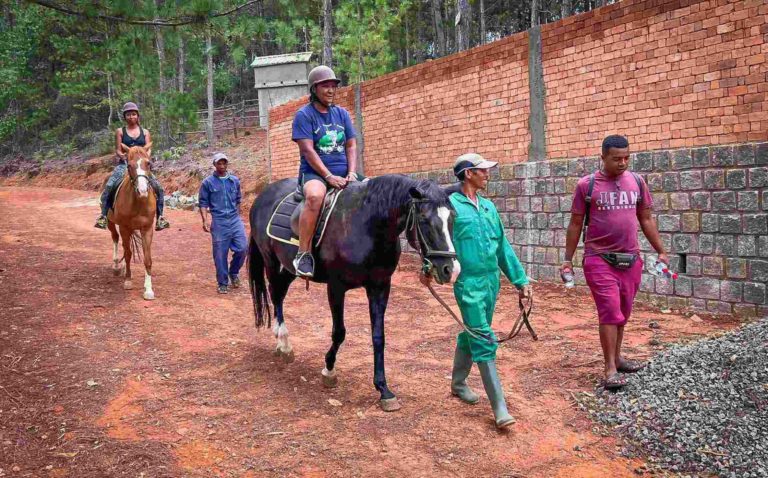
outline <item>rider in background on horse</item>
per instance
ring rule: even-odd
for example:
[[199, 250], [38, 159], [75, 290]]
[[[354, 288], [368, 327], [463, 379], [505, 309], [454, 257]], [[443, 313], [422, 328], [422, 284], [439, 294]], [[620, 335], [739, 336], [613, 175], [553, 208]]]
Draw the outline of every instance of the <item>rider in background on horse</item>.
[[[486, 188], [489, 176], [489, 169], [496, 166], [496, 162], [488, 161], [478, 154], [468, 153], [458, 157], [454, 165], [454, 173], [461, 182], [461, 190], [450, 195], [449, 199], [456, 212], [456, 218], [453, 229], [453, 239], [461, 272], [454, 286], [454, 294], [465, 325], [482, 335], [496, 339], [491, 327], [494, 310], [500, 286], [500, 269], [519, 292], [520, 299], [532, 298], [532, 290], [525, 272], [506, 237], [501, 219], [493, 203], [477, 193]], [[497, 428], [505, 428], [516, 422], [508, 412], [501, 383], [495, 366], [497, 344], [463, 331], [458, 335], [451, 380], [451, 393], [467, 403], [474, 404], [479, 403], [479, 396], [467, 385], [466, 380], [471, 370], [473, 362], [477, 363], [486, 393], [491, 403]]]
[[347, 183], [358, 179], [355, 171], [357, 162], [356, 133], [349, 114], [344, 108], [333, 104], [335, 94], [340, 82], [331, 68], [319, 65], [308, 74], [310, 101], [296, 113], [292, 127], [292, 140], [298, 144], [300, 153], [299, 184], [305, 197], [305, 205], [299, 219], [299, 249], [293, 263], [297, 276], [311, 278], [314, 274], [314, 259], [311, 253], [311, 244], [319, 214], [328, 188], [344, 189]]
[[[140, 126], [139, 121], [140, 116], [138, 106], [132, 102], [126, 102], [121, 112], [127, 125], [116, 130], [116, 147], [115, 152], [119, 162], [107, 182], [102, 192], [100, 204], [101, 212], [94, 227], [102, 229], [107, 229], [107, 212], [111, 208], [115, 189], [122, 181], [126, 172], [127, 150], [134, 145], [143, 147], [151, 143], [150, 131]], [[157, 208], [157, 218], [155, 230], [159, 231], [170, 227], [169, 222], [163, 217], [164, 199], [164, 192], [162, 187], [155, 177], [151, 176], [149, 181], [155, 193]]]

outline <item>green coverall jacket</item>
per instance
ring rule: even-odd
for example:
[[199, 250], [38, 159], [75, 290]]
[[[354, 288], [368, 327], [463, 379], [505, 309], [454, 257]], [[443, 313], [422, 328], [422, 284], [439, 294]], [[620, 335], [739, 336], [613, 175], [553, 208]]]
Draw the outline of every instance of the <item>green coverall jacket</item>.
[[[489, 200], [478, 195], [477, 205], [461, 193], [456, 191], [449, 198], [457, 214], [453, 230], [453, 240], [461, 270], [460, 274], [454, 286], [454, 294], [461, 311], [463, 321], [468, 326], [494, 337], [491, 327], [493, 314], [500, 285], [500, 269], [513, 285], [519, 289], [528, 284], [527, 275], [505, 236], [501, 219], [493, 203]], [[471, 353], [473, 362], [495, 361], [497, 344], [473, 337], [464, 331], [458, 335], [458, 346], [466, 353]]]

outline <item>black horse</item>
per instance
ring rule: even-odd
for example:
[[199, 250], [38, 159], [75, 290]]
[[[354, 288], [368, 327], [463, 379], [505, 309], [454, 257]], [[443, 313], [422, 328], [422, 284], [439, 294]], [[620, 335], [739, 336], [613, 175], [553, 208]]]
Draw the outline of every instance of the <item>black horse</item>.
[[[332, 344], [325, 357], [325, 368], [322, 372], [324, 384], [330, 388], [338, 384], [334, 368], [338, 350], [345, 338], [344, 311], [345, 292], [364, 286], [368, 298], [374, 356], [374, 385], [381, 395], [380, 406], [386, 411], [395, 411], [401, 406], [386, 384], [384, 361], [385, 336], [384, 318], [391, 286], [391, 277], [395, 270], [401, 253], [399, 237], [407, 228], [406, 235], [411, 245], [420, 250], [426, 267], [438, 283], [447, 283], [460, 271], [451, 239], [454, 214], [449, 202], [447, 193], [431, 180], [417, 181], [402, 175], [386, 175], [361, 183], [351, 183], [339, 196], [320, 245], [313, 252], [315, 259], [314, 282], [327, 283], [328, 298], [333, 320]], [[270, 185], [256, 198], [250, 212], [249, 279], [257, 327], [271, 325], [271, 314], [268, 302], [265, 271], [276, 320], [273, 330], [277, 339], [277, 353], [287, 362], [294, 360], [283, 315], [283, 302], [289, 287], [295, 278], [292, 262], [298, 247], [269, 238], [266, 229], [273, 212], [282, 199], [297, 188], [296, 179], [285, 179]]]

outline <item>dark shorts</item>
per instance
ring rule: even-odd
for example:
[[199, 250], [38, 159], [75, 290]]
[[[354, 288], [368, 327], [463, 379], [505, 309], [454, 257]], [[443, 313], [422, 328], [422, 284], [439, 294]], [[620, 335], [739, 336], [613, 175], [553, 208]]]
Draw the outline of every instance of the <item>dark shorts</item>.
[[313, 172], [308, 173], [299, 173], [298, 182], [299, 180], [299, 186], [303, 188], [306, 183], [313, 180], [321, 181], [327, 188], [327, 181], [321, 176]]

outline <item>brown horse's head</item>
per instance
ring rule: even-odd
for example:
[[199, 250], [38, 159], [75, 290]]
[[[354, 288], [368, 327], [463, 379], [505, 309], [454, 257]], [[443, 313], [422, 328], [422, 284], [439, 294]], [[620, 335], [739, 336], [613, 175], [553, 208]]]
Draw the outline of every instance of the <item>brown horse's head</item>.
[[151, 162], [149, 152], [151, 149], [151, 144], [144, 146], [132, 146], [128, 151], [127, 169], [133, 187], [140, 197], [147, 197], [149, 189], [148, 177], [151, 173]]

